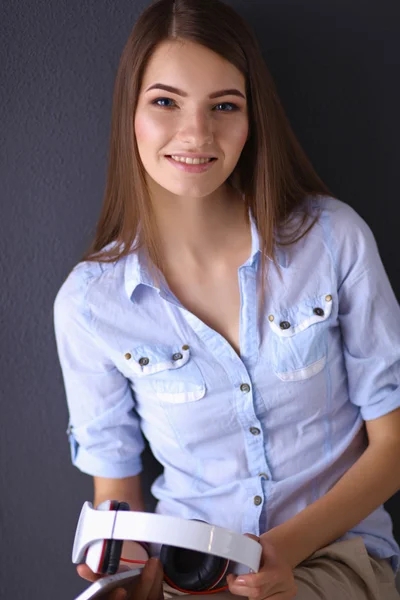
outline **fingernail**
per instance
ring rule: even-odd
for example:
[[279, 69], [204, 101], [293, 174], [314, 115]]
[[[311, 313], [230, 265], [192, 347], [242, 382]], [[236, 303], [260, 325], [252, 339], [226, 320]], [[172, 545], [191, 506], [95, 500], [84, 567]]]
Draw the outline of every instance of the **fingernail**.
[[234, 583], [240, 585], [246, 585], [246, 580], [242, 578], [237, 578]]

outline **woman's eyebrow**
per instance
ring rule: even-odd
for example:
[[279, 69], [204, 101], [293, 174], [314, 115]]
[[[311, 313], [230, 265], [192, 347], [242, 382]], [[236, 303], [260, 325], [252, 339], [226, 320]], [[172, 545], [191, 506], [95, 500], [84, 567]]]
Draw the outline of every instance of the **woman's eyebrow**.
[[[156, 83], [149, 87], [146, 91], [147, 92], [154, 89], [158, 89], [170, 92], [183, 97], [187, 97], [188, 94], [179, 89], [172, 86], [167, 85], [160, 83]], [[246, 99], [242, 92], [238, 90], [233, 88], [233, 89], [220, 90], [209, 95], [209, 98], [212, 99], [218, 98], [223, 96], [232, 95], [238, 96]]]

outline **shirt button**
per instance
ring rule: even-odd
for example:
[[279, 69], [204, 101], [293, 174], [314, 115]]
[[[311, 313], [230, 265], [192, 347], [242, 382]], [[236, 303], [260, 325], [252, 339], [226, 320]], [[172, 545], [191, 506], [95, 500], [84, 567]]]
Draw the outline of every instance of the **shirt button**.
[[325, 299], [327, 302], [331, 302], [332, 301], [332, 297], [331, 295], [327, 295], [325, 298]]
[[251, 427], [250, 430], [251, 433], [256, 436], [260, 434], [260, 429], [259, 429], [255, 427]]
[[261, 496], [257, 496], [259, 495], [255, 496], [253, 500], [255, 505], [258, 506], [262, 503], [262, 499]]
[[314, 308], [313, 312], [318, 316], [323, 317], [325, 313], [323, 309], [318, 307], [316, 308]]
[[172, 358], [175, 361], [179, 360], [183, 358], [183, 355], [180, 353], [175, 353]]
[[182, 345], [182, 350], [186, 351], [189, 350], [189, 346], [188, 345], [184, 345], [183, 347]]
[[142, 357], [141, 359], [140, 357], [139, 364], [142, 366], [147, 366], [149, 363], [150, 362], [148, 358], [146, 357]]
[[282, 330], [286, 330], [290, 328], [291, 326], [291, 324], [287, 321], [283, 321], [280, 323], [280, 327]]
[[243, 384], [240, 386], [240, 390], [245, 393], [246, 393], [250, 392], [250, 388], [251, 389], [249, 385], [247, 384]]
[[126, 353], [125, 355], [125, 359], [128, 360], [130, 360], [132, 356], [131, 355], [130, 353]]
[[268, 480], [269, 478], [268, 474], [263, 472], [261, 472], [260, 474], [259, 472], [259, 477], [264, 478]]

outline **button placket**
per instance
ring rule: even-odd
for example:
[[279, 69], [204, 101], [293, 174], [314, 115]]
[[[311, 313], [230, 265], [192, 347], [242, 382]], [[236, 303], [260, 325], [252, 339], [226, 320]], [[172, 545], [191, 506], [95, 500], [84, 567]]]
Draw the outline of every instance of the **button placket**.
[[[266, 462], [263, 437], [261, 426], [256, 426], [255, 423], [258, 424], [258, 420], [256, 408], [256, 399], [257, 393], [252, 387], [251, 389], [254, 401], [254, 418], [253, 423], [248, 423], [247, 426], [246, 445], [250, 448], [253, 455], [251, 473], [253, 477], [257, 478], [258, 482], [256, 485], [255, 493], [258, 490], [262, 492], [262, 484], [260, 471], [266, 467], [265, 460]], [[263, 472], [262, 474], [266, 480], [269, 478], [268, 474]], [[248, 384], [242, 384], [242, 386], [246, 386]]]

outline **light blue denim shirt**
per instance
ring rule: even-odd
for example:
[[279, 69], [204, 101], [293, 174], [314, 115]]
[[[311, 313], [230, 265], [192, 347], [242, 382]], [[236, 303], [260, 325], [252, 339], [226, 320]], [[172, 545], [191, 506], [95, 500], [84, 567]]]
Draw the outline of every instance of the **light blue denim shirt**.
[[[158, 499], [157, 512], [205, 521], [240, 532], [258, 534], [279, 525], [325, 494], [359, 458], [367, 446], [364, 421], [379, 418], [400, 406], [400, 309], [381, 261], [373, 235], [365, 222], [351, 207], [331, 197], [319, 197], [313, 205], [323, 207], [319, 221], [306, 236], [294, 245], [282, 248], [278, 254], [283, 280], [270, 260], [265, 309], [257, 320], [256, 275], [260, 268], [259, 236], [252, 216], [252, 253], [238, 271], [240, 291], [240, 357], [223, 337], [182, 306], [167, 287], [156, 288], [139, 250], [113, 264], [80, 262], [62, 285], [55, 302], [55, 331], [70, 415], [69, 433], [73, 463], [83, 472], [112, 479], [136, 475], [142, 470], [143, 431], [165, 472], [153, 483], [152, 494]], [[391, 557], [394, 570], [398, 567], [399, 548], [393, 537], [391, 517], [381, 506], [340, 539], [361, 535], [369, 552], [378, 557]]]

